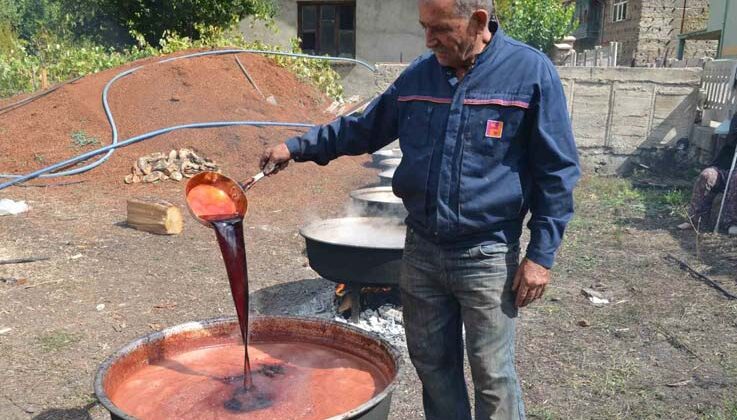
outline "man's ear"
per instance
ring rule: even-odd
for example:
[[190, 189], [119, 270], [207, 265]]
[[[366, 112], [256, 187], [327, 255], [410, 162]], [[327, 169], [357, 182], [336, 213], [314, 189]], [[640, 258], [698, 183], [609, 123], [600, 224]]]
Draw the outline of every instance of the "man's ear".
[[482, 34], [488, 26], [489, 20], [490, 15], [489, 15], [488, 11], [481, 9], [474, 11], [471, 16], [471, 20], [473, 28], [477, 34]]

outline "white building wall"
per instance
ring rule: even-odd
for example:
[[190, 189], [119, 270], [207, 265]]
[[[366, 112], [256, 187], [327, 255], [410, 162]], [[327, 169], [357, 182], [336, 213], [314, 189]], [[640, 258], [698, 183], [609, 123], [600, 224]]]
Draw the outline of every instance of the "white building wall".
[[[383, 62], [409, 62], [425, 51], [423, 33], [418, 21], [417, 0], [356, 0], [356, 58], [372, 63]], [[298, 9], [296, 0], [276, 0], [280, 12], [275, 19], [276, 32], [266, 27], [263, 23], [255, 22], [248, 18], [241, 22], [240, 28], [249, 40], [261, 40], [267, 43], [289, 47], [291, 39], [297, 37]]]

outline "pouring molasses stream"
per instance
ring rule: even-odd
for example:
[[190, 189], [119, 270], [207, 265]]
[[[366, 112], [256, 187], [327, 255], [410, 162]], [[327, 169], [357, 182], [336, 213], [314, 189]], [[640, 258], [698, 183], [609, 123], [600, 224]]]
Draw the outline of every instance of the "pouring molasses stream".
[[243, 183], [239, 183], [224, 175], [214, 172], [204, 172], [195, 176], [188, 181], [185, 191], [187, 206], [192, 216], [202, 224], [215, 230], [219, 246], [224, 260], [244, 345], [244, 366], [243, 387], [246, 392], [253, 388], [248, 350], [248, 274], [243, 227], [243, 222], [248, 206], [246, 192], [267, 175], [287, 166], [267, 165], [264, 170]]

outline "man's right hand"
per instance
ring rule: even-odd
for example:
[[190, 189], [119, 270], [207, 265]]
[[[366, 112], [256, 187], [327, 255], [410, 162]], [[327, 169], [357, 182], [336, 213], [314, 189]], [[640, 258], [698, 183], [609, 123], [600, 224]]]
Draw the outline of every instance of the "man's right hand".
[[275, 174], [286, 167], [291, 159], [291, 154], [286, 145], [283, 143], [276, 146], [266, 149], [263, 153], [260, 159], [260, 168], [266, 176]]

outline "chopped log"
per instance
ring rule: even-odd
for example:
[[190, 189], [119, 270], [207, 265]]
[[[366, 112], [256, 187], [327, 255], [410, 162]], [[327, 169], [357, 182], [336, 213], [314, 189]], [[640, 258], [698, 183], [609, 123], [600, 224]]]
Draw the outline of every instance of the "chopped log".
[[150, 199], [129, 199], [127, 202], [127, 224], [131, 227], [139, 230], [162, 235], [176, 235], [181, 233], [183, 229], [183, 220], [182, 213], [179, 208], [168, 202], [162, 200]]

